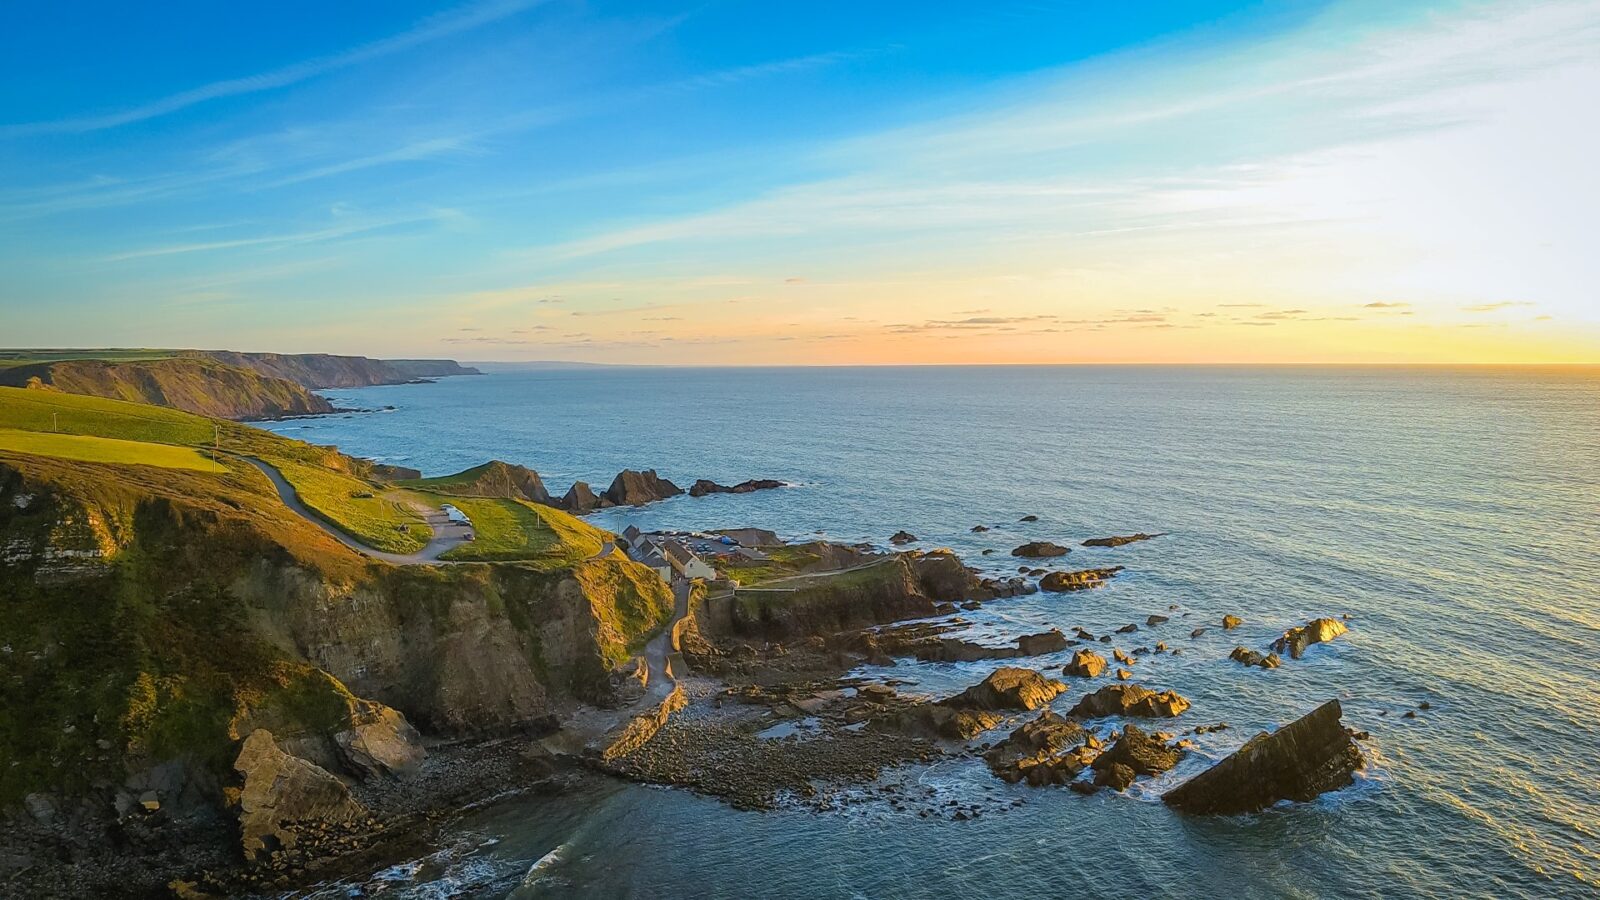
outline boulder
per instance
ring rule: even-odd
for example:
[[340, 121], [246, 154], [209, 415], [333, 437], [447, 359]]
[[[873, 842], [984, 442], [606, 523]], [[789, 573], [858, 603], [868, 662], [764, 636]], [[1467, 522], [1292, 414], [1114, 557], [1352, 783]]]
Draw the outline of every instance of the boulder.
[[1169, 746], [1142, 731], [1137, 725], [1129, 724], [1123, 728], [1122, 733], [1110, 749], [1099, 755], [1090, 766], [1098, 772], [1103, 772], [1115, 766], [1124, 766], [1136, 775], [1156, 775], [1167, 771], [1176, 766], [1183, 756], [1183, 751]]
[[1066, 685], [1059, 681], [1045, 678], [1034, 670], [1014, 667], [1002, 667], [989, 675], [983, 682], [968, 689], [961, 694], [941, 702], [945, 705], [960, 708], [987, 710], [1031, 710], [1040, 708], [1066, 689]]
[[1139, 630], [1136, 624], [1131, 623], [1116, 629], [1116, 633], [1123, 634], [1128, 634], [1135, 633]]
[[601, 497], [612, 505], [619, 506], [629, 505], [638, 506], [683, 494], [683, 490], [670, 481], [661, 479], [653, 469], [644, 471], [626, 470], [619, 473]]
[[1226, 630], [1231, 630], [1240, 626], [1244, 622], [1239, 618], [1231, 614], [1224, 616], [1221, 622], [1221, 626]]
[[351, 727], [334, 735], [334, 739], [346, 763], [351, 769], [362, 773], [364, 778], [375, 776], [403, 777], [414, 773], [425, 757], [420, 735], [398, 711], [375, 701], [359, 700], [352, 715]]
[[1042, 558], [1062, 556], [1070, 552], [1069, 548], [1047, 541], [1033, 541], [1013, 549], [1011, 555], [1022, 558]]
[[981, 525], [976, 525], [969, 530], [973, 533], [984, 533], [990, 530], [989, 526]]
[[348, 825], [366, 816], [366, 809], [353, 798], [345, 784], [329, 772], [310, 762], [283, 752], [266, 729], [256, 729], [244, 740], [233, 767], [242, 781], [236, 798], [242, 851], [249, 862], [280, 848], [292, 848], [297, 842], [300, 829]]
[[1154, 534], [1139, 533], [1134, 535], [1103, 537], [1105, 538], [1093, 538], [1083, 541], [1082, 545], [1086, 547], [1116, 547], [1135, 542], [1148, 540], [1162, 535]]
[[1191, 633], [1191, 638], [1198, 638], [1202, 636], [1206, 633], [1207, 629], [1202, 627], [1194, 629]]
[[1124, 791], [1134, 783], [1136, 775], [1132, 769], [1124, 764], [1118, 763], [1107, 767], [1097, 772], [1094, 784], [1098, 786], [1106, 786], [1118, 791]]
[[1281, 663], [1281, 659], [1277, 653], [1273, 653], [1265, 655], [1242, 646], [1237, 646], [1230, 654], [1230, 658], [1248, 666], [1255, 666], [1265, 669], [1277, 668]]
[[919, 540], [916, 536], [906, 531], [902, 530], [895, 533], [890, 539], [890, 544], [903, 545], [916, 542]]
[[1069, 713], [1072, 717], [1095, 718], [1116, 715], [1140, 717], [1174, 717], [1183, 713], [1190, 705], [1186, 699], [1170, 690], [1158, 693], [1136, 684], [1117, 684], [1106, 686], [1082, 698]]
[[1064, 634], [1057, 628], [1046, 632], [1020, 636], [1017, 640], [1018, 648], [1023, 656], [1032, 656], [1064, 651], [1067, 647], [1067, 640]]
[[1166, 623], [1171, 620], [1167, 616], [1156, 614], [1152, 614], [1147, 617], [1147, 626], [1157, 626]]
[[1019, 519], [1019, 522], [1030, 523], [1039, 521], [1039, 516], [1030, 514], [1024, 516]]
[[1189, 813], [1231, 815], [1262, 810], [1282, 800], [1309, 801], [1323, 793], [1345, 787], [1353, 782], [1353, 773], [1366, 764], [1358, 747], [1341, 722], [1342, 711], [1338, 700], [1331, 700], [1277, 732], [1258, 734], [1232, 755], [1162, 796], [1165, 804]]
[[1107, 666], [1107, 660], [1102, 656], [1092, 651], [1086, 650], [1077, 650], [1063, 670], [1065, 674], [1079, 677], [1094, 678], [1103, 673]]
[[1281, 653], [1286, 652], [1294, 659], [1301, 658], [1306, 648], [1313, 644], [1329, 641], [1348, 632], [1348, 628], [1339, 620], [1324, 617], [1312, 620], [1303, 626], [1290, 629], [1273, 644], [1273, 649]]
[[561, 509], [574, 513], [586, 513], [598, 508], [600, 502], [588, 484], [578, 480], [572, 485], [559, 503]]
[[1055, 593], [1068, 592], [1098, 587], [1121, 571], [1123, 567], [1114, 567], [1061, 572], [1053, 572], [1046, 574], [1040, 583], [1040, 589]]

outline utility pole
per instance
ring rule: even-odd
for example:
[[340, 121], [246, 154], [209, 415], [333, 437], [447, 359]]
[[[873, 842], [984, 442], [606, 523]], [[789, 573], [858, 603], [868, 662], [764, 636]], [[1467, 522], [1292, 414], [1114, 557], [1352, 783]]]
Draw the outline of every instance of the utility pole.
[[214, 435], [213, 458], [213, 462], [217, 463], [218, 459], [218, 455], [220, 448], [220, 425], [214, 422]]
[[59, 421], [59, 413], [54, 411], [52, 413], [53, 426], [52, 430], [59, 433], [60, 432]]

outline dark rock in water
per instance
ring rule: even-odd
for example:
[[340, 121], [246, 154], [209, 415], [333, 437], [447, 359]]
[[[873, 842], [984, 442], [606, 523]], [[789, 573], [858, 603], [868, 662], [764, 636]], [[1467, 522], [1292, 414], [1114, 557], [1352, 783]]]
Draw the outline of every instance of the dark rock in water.
[[1066, 649], [1067, 644], [1065, 635], [1059, 629], [1053, 629], [1049, 631], [1036, 634], [1020, 636], [1017, 640], [1018, 648], [1024, 656], [1030, 656], [1058, 652]]
[[990, 528], [983, 525], [976, 525], [971, 528], [971, 533], [981, 533], [988, 532]]
[[1116, 629], [1116, 633], [1123, 634], [1128, 634], [1137, 632], [1139, 630], [1137, 625], [1131, 623]]
[[1103, 773], [1114, 767], [1126, 767], [1135, 775], [1156, 775], [1170, 770], [1182, 759], [1183, 751], [1169, 746], [1145, 733], [1136, 725], [1130, 724], [1125, 726], [1119, 738], [1111, 748], [1098, 756], [1091, 764], [1092, 769]]
[[1170, 621], [1169, 617], [1163, 615], [1153, 614], [1147, 617], [1147, 626], [1155, 626], [1163, 624]]
[[1337, 700], [1331, 700], [1277, 732], [1258, 734], [1232, 755], [1164, 795], [1164, 803], [1190, 813], [1231, 815], [1262, 810], [1281, 800], [1309, 801], [1326, 792], [1346, 787], [1353, 782], [1353, 773], [1366, 764], [1360, 750], [1341, 724], [1342, 708]]
[[960, 604], [961, 609], [968, 611], [974, 611], [982, 608], [982, 603], [973, 599], [972, 601], [967, 601]]
[[890, 544], [901, 545], [916, 542], [919, 540], [916, 536], [906, 531], [902, 530], [895, 533], [890, 539]]
[[1082, 698], [1068, 714], [1075, 717], [1094, 718], [1116, 715], [1143, 717], [1176, 717], [1189, 708], [1189, 701], [1170, 690], [1157, 693], [1136, 684], [1118, 684], [1106, 686]]
[[1265, 669], [1278, 668], [1281, 664], [1281, 658], [1275, 653], [1265, 655], [1242, 646], [1237, 646], [1230, 654], [1230, 658], [1248, 666], [1255, 666]]
[[1040, 588], [1046, 592], [1059, 593], [1088, 589], [1101, 586], [1124, 568], [1119, 566], [1106, 568], [1081, 570], [1066, 572], [1052, 572], [1044, 576], [1040, 583]]
[[981, 551], [981, 555], [993, 555], [996, 551], [992, 548], [986, 548]]
[[1346, 633], [1348, 629], [1341, 621], [1326, 617], [1313, 620], [1304, 626], [1290, 629], [1272, 645], [1279, 653], [1286, 652], [1294, 659], [1301, 658], [1306, 648], [1313, 644], [1329, 641]]
[[1230, 614], [1223, 617], [1221, 624], [1225, 630], [1231, 630], [1240, 626], [1244, 622], [1239, 618]]
[[1191, 633], [1191, 638], [1198, 638], [1202, 636], [1206, 633], [1207, 629], [1205, 628], [1195, 628]]
[[1094, 783], [1099, 786], [1109, 787], [1118, 791], [1124, 791], [1134, 783], [1136, 774], [1130, 767], [1124, 764], [1118, 763], [1109, 766], [1097, 772]]
[[990, 674], [983, 682], [968, 689], [961, 694], [941, 702], [952, 707], [988, 710], [1031, 710], [1040, 708], [1066, 689], [1066, 685], [1061, 682], [1045, 678], [1034, 670], [1012, 667], [1003, 667]]
[[1104, 537], [1106, 538], [1094, 538], [1083, 541], [1082, 545], [1086, 547], [1116, 547], [1135, 542], [1148, 540], [1162, 535], [1156, 534], [1139, 533], [1134, 535]]
[[688, 492], [691, 497], [702, 497], [710, 494], [721, 493], [741, 494], [784, 487], [785, 483], [781, 481], [769, 479], [759, 479], [747, 480], [732, 486], [725, 486], [707, 479], [698, 479], [691, 487]]
[[653, 469], [643, 471], [625, 470], [617, 475], [610, 486], [600, 497], [614, 506], [638, 506], [683, 494], [683, 490], [670, 481], [661, 479]]
[[1104, 657], [1092, 651], [1086, 650], [1080, 650], [1075, 652], [1071, 660], [1063, 669], [1065, 674], [1079, 677], [1094, 678], [1102, 674], [1107, 666], [1107, 662]]
[[1040, 518], [1036, 515], [1025, 515], [1018, 521], [1026, 523], [1037, 522]]
[[562, 509], [574, 513], [587, 513], [599, 507], [600, 501], [587, 483], [580, 481], [574, 483], [559, 504]]
[[1060, 556], [1071, 552], [1069, 548], [1047, 541], [1033, 541], [1015, 548], [1010, 554], [1016, 557], [1027, 558], [1043, 558]]

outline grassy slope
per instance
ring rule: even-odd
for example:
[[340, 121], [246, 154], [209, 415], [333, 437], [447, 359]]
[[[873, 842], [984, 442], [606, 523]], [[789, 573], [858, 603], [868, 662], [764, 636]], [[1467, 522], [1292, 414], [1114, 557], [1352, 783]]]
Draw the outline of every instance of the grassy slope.
[[[379, 490], [361, 478], [358, 464], [328, 448], [316, 447], [246, 425], [138, 403], [47, 391], [0, 387], [0, 427], [25, 431], [65, 433], [155, 444], [207, 448], [220, 436], [221, 449], [259, 457], [275, 465], [296, 488], [304, 502], [345, 531], [379, 549], [410, 553], [424, 546], [430, 532], [410, 508], [382, 498], [365, 499], [352, 496]], [[148, 455], [175, 451], [174, 447], [150, 447]]]
[[274, 460], [274, 465], [294, 487], [302, 503], [372, 548], [397, 553], [410, 553], [422, 549], [431, 537], [431, 530], [414, 511], [405, 504], [378, 493], [372, 485], [352, 475], [301, 462]]
[[255, 418], [331, 411], [331, 404], [294, 382], [266, 376], [251, 369], [230, 366], [203, 357], [117, 361], [62, 361], [0, 368], [0, 384], [23, 386], [31, 379], [39, 379], [58, 390], [69, 393], [153, 404], [198, 414], [232, 418]]
[[212, 461], [195, 449], [143, 442], [107, 438], [0, 429], [0, 450], [91, 462], [116, 463], [213, 472], [224, 472], [226, 468]]
[[598, 553], [611, 535], [559, 510], [549, 507], [522, 501], [480, 498], [450, 497], [447, 501], [467, 515], [474, 527], [475, 540], [449, 552], [445, 558], [453, 560], [526, 560], [546, 569], [571, 566]]
[[0, 350], [0, 369], [26, 365], [74, 360], [96, 360], [112, 362], [140, 361], [173, 358], [177, 354], [171, 350], [117, 348], [100, 350], [58, 349]]

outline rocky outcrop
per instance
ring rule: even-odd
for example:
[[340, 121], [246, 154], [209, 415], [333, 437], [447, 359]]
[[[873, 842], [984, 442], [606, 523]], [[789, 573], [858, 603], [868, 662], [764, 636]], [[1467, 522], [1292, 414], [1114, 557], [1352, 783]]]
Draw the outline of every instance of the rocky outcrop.
[[1137, 725], [1127, 724], [1110, 750], [1101, 753], [1090, 765], [1097, 773], [1097, 783], [1122, 791], [1131, 785], [1134, 776], [1162, 774], [1177, 765], [1183, 754], [1181, 750], [1170, 747], [1141, 730]]
[[1366, 764], [1358, 747], [1341, 722], [1342, 711], [1338, 700], [1331, 700], [1277, 732], [1258, 734], [1232, 755], [1164, 795], [1164, 803], [1189, 813], [1230, 815], [1259, 811], [1283, 800], [1310, 801], [1321, 794], [1351, 785], [1354, 773]]
[[1088, 539], [1082, 542], [1082, 546], [1089, 547], [1113, 548], [1136, 542], [1145, 541], [1163, 535], [1155, 534], [1138, 533], [1133, 535], [1104, 537]]
[[1043, 577], [1039, 584], [1040, 589], [1052, 593], [1062, 593], [1099, 587], [1124, 569], [1120, 566], [1063, 572], [1050, 572]]
[[1040, 708], [1066, 689], [1066, 685], [1058, 681], [1047, 679], [1034, 670], [1014, 667], [1002, 667], [989, 675], [984, 681], [945, 701], [944, 705], [960, 708], [991, 710], [1031, 710]]
[[1097, 718], [1109, 716], [1154, 717], [1177, 717], [1189, 708], [1189, 702], [1175, 692], [1170, 690], [1158, 693], [1136, 684], [1127, 683], [1106, 686], [1082, 698], [1069, 712], [1070, 717]]
[[1221, 626], [1226, 630], [1231, 630], [1236, 628], [1243, 624], [1243, 620], [1238, 617], [1230, 614], [1224, 616], [1221, 621]]
[[1047, 558], [1061, 556], [1069, 553], [1071, 549], [1048, 541], [1032, 541], [1011, 550], [1011, 556], [1022, 558]]
[[902, 629], [888, 630], [874, 635], [872, 649], [891, 656], [912, 656], [921, 661], [946, 662], [962, 662], [1016, 658], [1059, 652], [1067, 647], [1065, 634], [1056, 630], [1018, 637], [1014, 646], [988, 646], [964, 639], [941, 636], [941, 632], [957, 626], [938, 626], [914, 625]]
[[896, 545], [903, 545], [918, 542], [918, 538], [914, 535], [902, 529], [890, 537], [890, 543]]
[[238, 816], [241, 848], [246, 859], [253, 861], [277, 849], [295, 847], [302, 829], [349, 825], [365, 816], [367, 812], [351, 795], [344, 783], [321, 767], [280, 750], [269, 731], [259, 728], [244, 740], [233, 766], [240, 783], [235, 801]]
[[1075, 777], [1099, 753], [1098, 742], [1086, 734], [1081, 725], [1046, 709], [1038, 717], [1023, 724], [984, 754], [985, 761], [995, 775], [1010, 783], [1026, 782], [1033, 786], [1065, 783]]
[[232, 366], [253, 370], [268, 376], [288, 380], [312, 389], [341, 388], [408, 383], [424, 378], [461, 374], [481, 374], [478, 370], [464, 367], [451, 360], [381, 360], [363, 357], [328, 354], [289, 354], [225, 351], [178, 351], [180, 356], [206, 359]]
[[586, 482], [577, 481], [569, 489], [563, 497], [558, 505], [562, 509], [575, 514], [582, 514], [590, 512], [600, 507], [600, 501]]
[[1063, 670], [1066, 675], [1088, 678], [1096, 678], [1104, 672], [1108, 664], [1104, 657], [1090, 650], [1077, 650]]
[[536, 471], [520, 465], [494, 460], [452, 475], [419, 480], [428, 490], [449, 495], [471, 497], [514, 498], [547, 505], [558, 505], [551, 496]]
[[693, 483], [688, 492], [691, 497], [701, 497], [711, 494], [725, 493], [732, 494], [740, 494], [780, 488], [785, 486], [785, 482], [769, 479], [757, 479], [749, 480], [730, 486], [725, 486], [707, 479], [699, 479]]
[[1230, 658], [1247, 666], [1252, 666], [1267, 669], [1278, 668], [1281, 664], [1281, 659], [1277, 653], [1263, 654], [1242, 646], [1237, 646], [1230, 654]]
[[685, 492], [668, 480], [660, 478], [655, 469], [641, 471], [627, 470], [620, 472], [600, 498], [607, 504], [617, 506], [639, 506], [680, 495]]
[[79, 360], [0, 368], [0, 385], [44, 387], [69, 393], [151, 404], [219, 418], [250, 420], [328, 413], [335, 409], [328, 401], [295, 382], [203, 359], [172, 358], [121, 362]]
[[1305, 625], [1288, 630], [1284, 635], [1273, 643], [1273, 649], [1281, 653], [1287, 652], [1293, 659], [1300, 659], [1307, 648], [1314, 644], [1330, 641], [1346, 633], [1348, 629], [1341, 621], [1325, 617], [1312, 620]]

